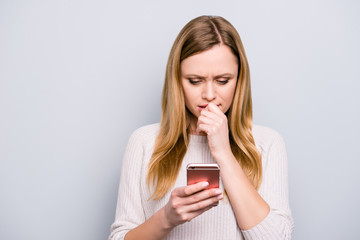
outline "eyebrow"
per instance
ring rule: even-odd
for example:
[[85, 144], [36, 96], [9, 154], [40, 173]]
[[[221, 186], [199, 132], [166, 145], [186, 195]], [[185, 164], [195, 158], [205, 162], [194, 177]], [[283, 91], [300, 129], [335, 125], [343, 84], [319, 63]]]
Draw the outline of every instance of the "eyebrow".
[[[213, 78], [216, 79], [224, 77], [233, 77], [234, 75], [230, 73], [224, 73], [222, 74], [217, 75]], [[205, 79], [205, 77], [200, 75], [194, 74], [185, 74], [186, 79], [187, 78], [191, 77], [201, 79]]]

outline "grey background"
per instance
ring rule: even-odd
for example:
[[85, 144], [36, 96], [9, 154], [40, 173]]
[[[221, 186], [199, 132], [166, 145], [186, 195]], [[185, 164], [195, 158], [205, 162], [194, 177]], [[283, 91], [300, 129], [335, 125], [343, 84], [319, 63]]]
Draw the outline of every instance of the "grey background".
[[76, 239], [97, 240], [107, 238], [114, 217], [122, 157], [130, 132], [143, 125], [158, 122], [160, 118], [160, 99], [166, 62], [172, 44], [180, 29], [192, 18], [205, 14], [224, 16], [237, 28], [242, 38], [251, 68], [255, 123], [271, 127], [279, 131], [286, 141], [289, 161], [290, 200], [296, 227], [292, 239], [360, 239], [359, 226], [359, 170], [358, 136], [360, 132], [359, 96], [360, 6], [358, 1], [249, 1], [111, 1], [38, 1], [0, 0], [0, 240]]

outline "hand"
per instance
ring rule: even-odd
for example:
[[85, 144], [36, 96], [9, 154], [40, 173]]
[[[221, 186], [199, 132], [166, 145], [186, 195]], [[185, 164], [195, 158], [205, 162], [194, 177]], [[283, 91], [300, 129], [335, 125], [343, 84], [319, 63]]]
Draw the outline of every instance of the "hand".
[[223, 198], [222, 191], [216, 188], [212, 189], [204, 189], [208, 186], [208, 182], [201, 182], [199, 183], [174, 189], [171, 194], [170, 200], [164, 207], [165, 212], [165, 216], [170, 227], [174, 227], [183, 223], [189, 221], [215, 206], [214, 203], [216, 203]]
[[229, 134], [228, 123], [226, 115], [219, 109], [219, 107], [212, 103], [209, 103], [205, 109], [201, 111], [201, 114], [198, 119], [197, 124], [197, 133], [203, 132], [207, 134], [209, 148], [211, 153], [215, 160], [217, 160], [222, 156], [228, 154], [232, 154], [229, 139]]

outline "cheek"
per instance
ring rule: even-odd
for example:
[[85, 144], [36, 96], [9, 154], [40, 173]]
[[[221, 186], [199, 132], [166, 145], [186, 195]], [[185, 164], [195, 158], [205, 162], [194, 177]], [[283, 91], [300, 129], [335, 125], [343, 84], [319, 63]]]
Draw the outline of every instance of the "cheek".
[[190, 106], [189, 106], [191, 102], [191, 100], [189, 94], [189, 92], [187, 88], [183, 86], [183, 92], [185, 105], [189, 110]]
[[232, 101], [233, 100], [235, 91], [235, 87], [230, 91], [229, 95], [229, 99]]
[[232, 86], [227, 89], [226, 90], [224, 93], [224, 99], [226, 103], [227, 107], [231, 107], [230, 106], [232, 103], [234, 97], [235, 89], [236, 85]]
[[196, 93], [194, 91], [190, 86], [190, 88], [185, 86], [184, 88], [183, 86], [185, 100], [187, 104], [191, 104], [196, 96], [195, 97]]

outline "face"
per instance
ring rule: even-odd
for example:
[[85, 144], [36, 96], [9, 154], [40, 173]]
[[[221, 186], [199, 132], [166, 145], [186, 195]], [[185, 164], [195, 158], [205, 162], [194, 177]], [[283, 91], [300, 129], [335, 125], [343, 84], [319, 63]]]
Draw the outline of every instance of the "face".
[[211, 102], [217, 105], [224, 114], [231, 106], [234, 95], [237, 80], [238, 68], [238, 63], [237, 59], [228, 46], [222, 44], [220, 45], [216, 45], [210, 49], [195, 55], [188, 57], [181, 62], [181, 78], [185, 99], [185, 103], [187, 108], [192, 114], [195, 120], [199, 117], [202, 110]]

